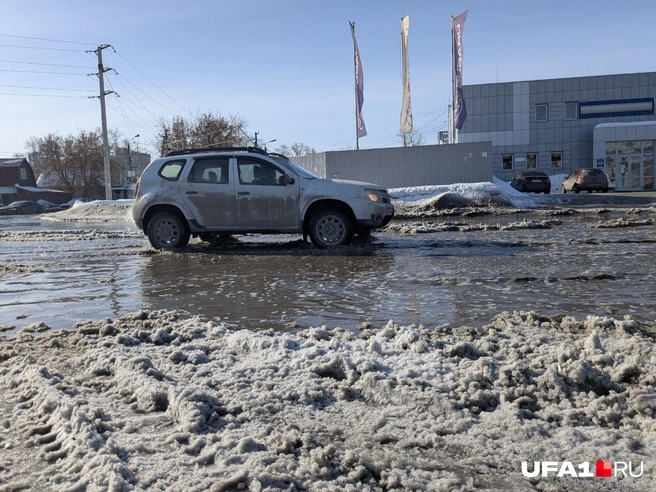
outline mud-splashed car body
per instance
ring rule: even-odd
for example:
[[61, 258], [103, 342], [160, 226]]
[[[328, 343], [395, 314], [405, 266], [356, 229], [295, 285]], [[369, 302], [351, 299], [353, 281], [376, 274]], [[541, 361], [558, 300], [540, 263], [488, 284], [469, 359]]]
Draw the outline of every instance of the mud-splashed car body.
[[292, 162], [287, 157], [251, 147], [239, 148], [191, 149], [169, 153], [166, 157], [155, 160], [144, 171], [139, 182], [132, 212], [135, 222], [147, 235], [154, 248], [165, 249], [185, 246], [192, 235], [210, 241], [220, 236], [249, 233], [290, 233], [307, 235], [317, 247], [324, 248], [349, 244], [354, 235], [366, 235], [372, 230], [386, 225], [393, 218], [394, 210], [387, 190], [377, 185], [353, 181], [322, 179]]

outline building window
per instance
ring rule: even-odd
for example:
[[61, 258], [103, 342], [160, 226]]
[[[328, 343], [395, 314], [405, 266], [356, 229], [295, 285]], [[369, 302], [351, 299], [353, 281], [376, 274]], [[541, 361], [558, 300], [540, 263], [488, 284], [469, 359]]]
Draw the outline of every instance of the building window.
[[547, 121], [548, 117], [548, 105], [546, 104], [537, 104], [536, 106], [535, 121], [538, 122], [542, 122]]
[[22, 180], [27, 180], [27, 174], [26, 169], [22, 168], [20, 170], [20, 175]]
[[578, 103], [576, 102], [569, 102], [565, 103], [565, 119], [568, 120], [574, 120], [578, 119]]
[[502, 157], [502, 170], [506, 171], [507, 170], [512, 170], [513, 168], [513, 155], [511, 154], [503, 154]]
[[562, 169], [562, 152], [552, 152], [551, 155], [551, 168], [554, 169]]
[[526, 168], [529, 169], [537, 169], [537, 154], [535, 153], [528, 153], [526, 156]]

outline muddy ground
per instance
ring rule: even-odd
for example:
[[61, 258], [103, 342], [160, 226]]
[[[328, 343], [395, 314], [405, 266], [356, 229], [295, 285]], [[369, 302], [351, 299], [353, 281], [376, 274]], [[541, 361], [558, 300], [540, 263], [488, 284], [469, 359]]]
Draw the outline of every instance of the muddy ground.
[[[32, 314], [27, 325], [0, 340], [0, 491], [21, 490], [487, 490], [654, 490], [656, 486], [656, 357], [654, 328], [656, 319], [617, 313], [579, 318], [566, 314], [548, 315], [518, 309], [499, 313], [481, 326], [453, 323], [435, 324], [361, 323], [354, 328], [314, 326], [285, 332], [272, 329], [244, 330], [239, 323], [176, 310], [143, 310], [94, 322], [81, 320], [64, 330], [52, 330]], [[523, 477], [521, 461], [595, 462], [600, 461], [642, 463], [643, 476], [632, 478]], [[429, 216], [392, 223], [387, 234], [412, 236], [438, 234], [443, 227], [462, 235], [475, 231], [451, 209], [436, 209]], [[655, 227], [652, 208], [628, 208], [623, 217], [597, 221], [600, 230], [650, 231]], [[519, 230], [550, 233], [550, 220], [579, 211], [546, 210], [542, 219], [480, 223], [494, 233]], [[90, 241], [112, 241], [111, 232], [85, 229], [78, 221], [73, 227], [50, 233], [53, 241], [65, 240], [67, 234]], [[2, 265], [5, 278], [31, 273], [29, 261]], [[1, 231], [0, 241], [33, 243], [30, 231]], [[483, 217], [491, 211], [485, 207], [459, 212]], [[651, 251], [642, 238], [641, 262]], [[606, 216], [604, 209], [583, 212]], [[102, 212], [103, 220], [113, 220], [111, 212]]]

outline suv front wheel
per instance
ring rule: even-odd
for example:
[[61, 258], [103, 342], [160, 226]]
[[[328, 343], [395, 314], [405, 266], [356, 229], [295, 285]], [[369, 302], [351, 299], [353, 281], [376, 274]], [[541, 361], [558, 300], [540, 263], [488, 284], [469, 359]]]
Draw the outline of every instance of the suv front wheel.
[[160, 212], [155, 215], [148, 224], [148, 237], [151, 244], [155, 249], [169, 249], [183, 247], [188, 244], [190, 237], [190, 233], [178, 216], [169, 212]]
[[342, 211], [329, 209], [322, 210], [315, 214], [310, 223], [309, 235], [314, 245], [319, 248], [329, 248], [349, 244], [353, 236], [353, 229], [350, 220]]

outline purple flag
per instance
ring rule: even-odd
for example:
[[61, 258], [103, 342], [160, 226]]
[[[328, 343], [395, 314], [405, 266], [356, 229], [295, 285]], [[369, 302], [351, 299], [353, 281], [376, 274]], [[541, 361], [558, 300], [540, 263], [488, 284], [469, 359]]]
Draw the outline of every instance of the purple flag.
[[463, 57], [463, 52], [462, 35], [468, 10], [456, 17], [452, 17], [452, 34], [453, 38], [452, 42], [453, 56], [453, 103], [454, 125], [455, 129], [460, 130], [464, 124], [467, 116], [466, 107], [462, 91]]
[[355, 88], [356, 112], [356, 120], [357, 136], [362, 137], [367, 135], [366, 127], [362, 117], [362, 108], [364, 101], [364, 78], [360, 56], [355, 34], [355, 22], [349, 22], [351, 29], [354, 47]]

